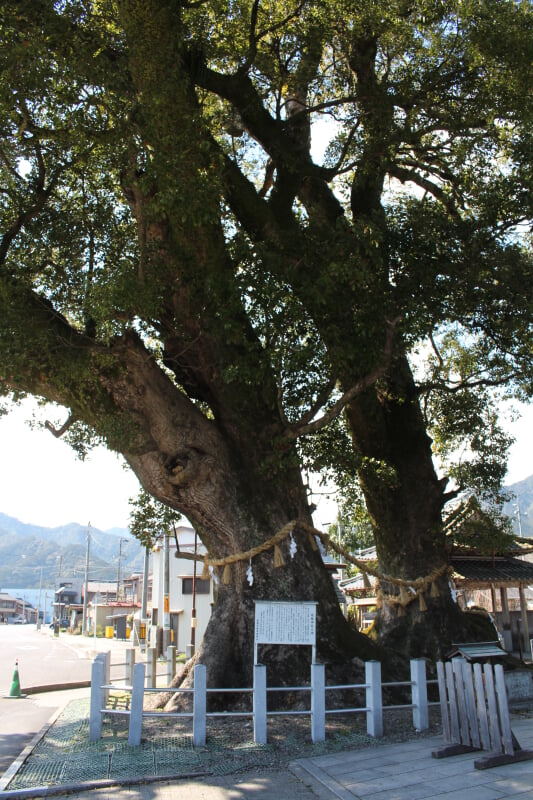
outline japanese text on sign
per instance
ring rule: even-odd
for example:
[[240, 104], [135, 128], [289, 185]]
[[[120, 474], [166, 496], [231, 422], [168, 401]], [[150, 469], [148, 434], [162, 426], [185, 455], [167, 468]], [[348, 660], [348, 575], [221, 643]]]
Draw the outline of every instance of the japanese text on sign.
[[272, 644], [315, 645], [316, 637], [316, 602], [297, 603], [268, 601], [255, 601], [255, 644]]

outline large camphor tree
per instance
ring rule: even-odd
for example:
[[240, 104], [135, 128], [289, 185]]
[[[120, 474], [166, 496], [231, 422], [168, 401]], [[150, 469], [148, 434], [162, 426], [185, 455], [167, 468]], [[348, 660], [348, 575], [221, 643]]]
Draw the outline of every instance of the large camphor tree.
[[[531, 385], [531, 199], [533, 15], [529, 3], [506, 0], [325, 0], [321, 2], [226, 0], [21, 0], [1, 3], [0, 200], [2, 206], [0, 258], [0, 380], [6, 393], [30, 393], [70, 409], [64, 433], [79, 449], [95, 438], [122, 454], [150, 495], [185, 514], [201, 535], [219, 579], [218, 599], [199, 657], [208, 665], [208, 680], [221, 685], [250, 680], [254, 599], [318, 600], [318, 656], [329, 663], [353, 665], [376, 652], [373, 643], [347, 627], [308, 528], [313, 520], [301, 467], [318, 465], [358, 476], [375, 533], [384, 599], [376, 627], [378, 638], [408, 654], [434, 654], [467, 629], [448, 592], [442, 509], [451, 492], [486, 478], [501, 480], [501, 441], [486, 387], [501, 385], [527, 396]], [[444, 448], [466, 440], [470, 454], [451, 487], [435, 473], [430, 432]], [[288, 528], [294, 533], [278, 545], [286, 565], [273, 569], [273, 549], [231, 564], [231, 575], [219, 563], [252, 550]], [[393, 579], [411, 581], [433, 575], [423, 611]], [[281, 680], [294, 651], [265, 653]], [[488, 442], [494, 453], [480, 467], [477, 455]]]

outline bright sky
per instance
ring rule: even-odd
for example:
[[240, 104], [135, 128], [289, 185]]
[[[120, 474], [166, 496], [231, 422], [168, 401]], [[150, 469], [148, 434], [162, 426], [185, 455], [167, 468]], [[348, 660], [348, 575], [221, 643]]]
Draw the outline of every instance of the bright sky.
[[521, 481], [533, 474], [533, 405], [514, 404], [516, 408], [520, 410], [521, 416], [515, 421], [505, 423], [502, 419], [502, 427], [515, 437], [515, 442], [510, 451], [507, 476], [505, 483], [509, 485]]
[[[137, 495], [140, 485], [131, 470], [124, 468], [124, 461], [101, 446], [91, 452], [84, 462], [80, 461], [70, 446], [60, 439], [56, 439], [49, 431], [29, 427], [26, 422], [32, 415], [36, 405], [33, 400], [28, 399], [7, 415], [0, 418], [0, 512], [25, 522], [54, 528], [74, 521], [84, 526], [90, 522], [92, 526], [104, 530], [114, 527], [127, 527], [130, 513], [129, 498]], [[49, 419], [56, 420], [60, 414], [53, 408]]]
[[[85, 525], [90, 522], [94, 527], [104, 530], [114, 527], [127, 527], [130, 511], [128, 499], [137, 495], [139, 484], [132, 472], [124, 468], [122, 460], [104, 448], [93, 451], [85, 462], [81, 462], [66, 443], [44, 430], [30, 429], [25, 420], [31, 418], [36, 403], [28, 399], [21, 406], [0, 419], [0, 512], [27, 522], [51, 528], [73, 522]], [[516, 438], [510, 457], [507, 484], [518, 482], [533, 473], [532, 447], [533, 431], [533, 406], [522, 407], [523, 417], [507, 426]], [[312, 498], [318, 507], [314, 517], [316, 526], [323, 527], [334, 521], [336, 513], [334, 504], [324, 496], [318, 494]], [[51, 419], [58, 416], [56, 411]]]

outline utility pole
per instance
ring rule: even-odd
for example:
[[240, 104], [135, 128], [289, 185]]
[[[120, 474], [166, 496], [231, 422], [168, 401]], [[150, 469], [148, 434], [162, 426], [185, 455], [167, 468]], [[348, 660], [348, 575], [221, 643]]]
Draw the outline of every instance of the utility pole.
[[149, 565], [150, 548], [147, 545], [145, 548], [142, 591], [141, 612], [141, 624], [145, 626], [145, 633], [144, 646], [147, 647], [147, 605], [148, 587]]
[[118, 571], [117, 572], [117, 586], [116, 597], [117, 603], [119, 600], [120, 578], [121, 563], [122, 553], [122, 547], [123, 543], [129, 541], [126, 539], [121, 537], [119, 543]]
[[164, 572], [163, 595], [163, 640], [162, 644], [163, 648], [163, 653], [166, 657], [167, 648], [171, 643], [170, 638], [170, 622], [169, 599], [169, 574], [170, 570], [169, 553], [169, 536], [167, 530], [164, 535]]
[[88, 524], [87, 538], [86, 557], [85, 569], [84, 590], [83, 610], [82, 621], [82, 632], [85, 636], [87, 632], [87, 613], [88, 591], [89, 560], [90, 552], [91, 526], [90, 521]]
[[[196, 558], [193, 562], [192, 591], [191, 627], [190, 644], [187, 650], [187, 657], [190, 658], [195, 654], [195, 636], [197, 624], [196, 609], [196, 590], [197, 568], [197, 563]], [[194, 555], [197, 556], [198, 542], [198, 537], [195, 529], [194, 536]]]
[[[41, 601], [42, 581], [42, 574], [43, 568], [41, 565], [40, 569], [40, 573], [39, 594], [38, 598], [37, 621], [37, 625], [36, 623], [37, 630], [40, 630], [41, 625], [40, 618]], [[43, 622], [44, 620], [44, 614], [43, 616]], [[46, 606], [46, 600], [45, 603]]]
[[96, 590], [95, 595], [93, 602], [94, 606], [94, 628], [93, 632], [94, 642], [94, 648], [96, 649], [97, 624], [98, 610], [98, 592]]
[[[61, 619], [62, 605], [62, 599], [61, 594], [55, 594], [56, 602], [54, 613], [58, 621]], [[58, 557], [59, 562], [59, 566], [57, 580], [57, 589], [61, 588], [60, 584], [61, 580], [62, 562], [63, 557], [61, 553]]]

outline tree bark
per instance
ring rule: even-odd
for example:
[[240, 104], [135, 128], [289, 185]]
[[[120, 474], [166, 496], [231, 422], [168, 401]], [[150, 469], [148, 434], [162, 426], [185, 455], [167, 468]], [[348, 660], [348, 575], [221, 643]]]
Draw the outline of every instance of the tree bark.
[[[359, 476], [373, 526], [380, 572], [413, 582], [447, 566], [449, 562], [441, 515], [445, 500], [444, 489], [447, 481], [437, 478], [432, 458], [431, 444], [419, 405], [411, 370], [406, 357], [401, 354], [392, 361], [386, 378], [347, 407], [347, 417], [360, 460]], [[394, 649], [411, 657], [441, 658], [450, 648], [453, 641], [475, 638], [469, 618], [462, 613], [454, 602], [450, 590], [448, 572], [443, 573], [429, 585], [423, 596], [403, 605], [387, 602], [387, 595], [399, 598], [400, 590], [394, 583], [382, 580], [379, 587], [385, 598], [375, 621], [373, 634], [383, 646]], [[415, 597], [408, 588], [403, 598]]]
[[[137, 424], [136, 449], [121, 448], [146, 490], [165, 503], [185, 514], [201, 537], [211, 560], [222, 559], [263, 544], [294, 519], [312, 526], [307, 499], [292, 445], [274, 452], [270, 436], [264, 442], [258, 430], [242, 448], [243, 428], [234, 446], [223, 425], [204, 416], [192, 402], [176, 388], [147, 354], [140, 340], [131, 337], [123, 351], [123, 370], [117, 377], [115, 369], [104, 382], [116, 405]], [[210, 686], [250, 686], [253, 675], [254, 600], [317, 601], [317, 658], [327, 663], [332, 673], [356, 679], [362, 677], [362, 660], [377, 655], [376, 646], [344, 620], [330, 577], [323, 564], [320, 552], [314, 549], [307, 531], [295, 525], [293, 537], [298, 549], [292, 558], [287, 540], [279, 545], [285, 564], [275, 569], [273, 549], [231, 566], [231, 583], [224, 583], [223, 568], [214, 568], [219, 587], [213, 613], [196, 659], [207, 665]], [[271, 646], [263, 648], [261, 659], [268, 667], [269, 682], [281, 684], [309, 678], [310, 648], [283, 648]], [[254, 582], [250, 586], [246, 570], [251, 564]]]

